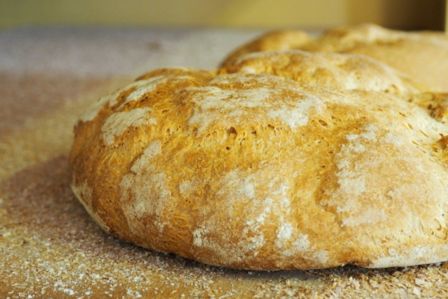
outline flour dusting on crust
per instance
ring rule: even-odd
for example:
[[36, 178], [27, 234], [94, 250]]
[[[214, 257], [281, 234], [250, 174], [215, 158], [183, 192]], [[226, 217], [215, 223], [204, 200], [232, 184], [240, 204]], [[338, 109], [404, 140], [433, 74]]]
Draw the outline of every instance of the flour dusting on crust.
[[163, 230], [164, 224], [158, 220], [162, 215], [165, 206], [171, 195], [170, 191], [166, 185], [166, 175], [162, 172], [156, 169], [151, 160], [161, 154], [161, 145], [159, 141], [153, 141], [148, 146], [143, 153], [133, 164], [131, 168], [131, 172], [125, 175], [120, 183], [121, 195], [121, 202], [130, 227], [135, 232], [142, 232], [145, 228], [141, 225], [139, 220], [144, 216], [151, 215], [156, 218], [155, 223], [159, 230]]
[[[323, 101], [317, 97], [308, 95], [301, 90], [292, 81], [276, 78], [272, 75], [272, 80], [262, 76], [245, 76], [228, 75], [213, 81], [217, 86], [201, 87], [193, 87], [188, 89], [195, 104], [194, 110], [188, 121], [189, 126], [197, 126], [200, 133], [205, 131], [213, 124], [217, 122], [225, 122], [230, 120], [239, 123], [255, 118], [269, 118], [278, 120], [292, 129], [294, 129], [307, 124], [311, 113], [317, 114], [323, 111], [324, 105]], [[237, 82], [246, 83], [248, 87], [241, 89], [233, 89], [228, 86], [229, 82]], [[259, 85], [251, 88], [251, 84]]]
[[149, 108], [136, 108], [129, 111], [117, 112], [109, 116], [105, 121], [101, 129], [102, 134], [102, 138], [106, 145], [110, 145], [114, 143], [116, 137], [121, 135], [127, 130], [132, 127], [138, 127], [143, 126], [156, 125], [157, 121], [155, 117], [150, 115], [151, 109]]

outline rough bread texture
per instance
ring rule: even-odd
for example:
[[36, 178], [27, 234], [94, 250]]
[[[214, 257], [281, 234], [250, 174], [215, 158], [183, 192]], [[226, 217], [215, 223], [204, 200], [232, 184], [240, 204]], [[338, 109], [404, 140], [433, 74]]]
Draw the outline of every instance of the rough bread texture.
[[[365, 267], [390, 267], [440, 262], [448, 259], [447, 227], [448, 181], [445, 137], [448, 133], [448, 127], [432, 114], [422, 95], [409, 100], [401, 95], [370, 90], [309, 86], [284, 77], [267, 74], [222, 74], [184, 69], [162, 69], [146, 74], [130, 85], [99, 101], [77, 124], [70, 158], [73, 171], [72, 189], [86, 209], [103, 229], [123, 239], [156, 251], [170, 252], [208, 264], [244, 269], [311, 269], [353, 264]], [[385, 81], [399, 79], [389, 74]], [[348, 86], [340, 79], [339, 86]], [[440, 101], [436, 95], [431, 101]], [[376, 76], [366, 76], [374, 81]]]
[[[448, 91], [448, 38], [444, 33], [428, 32], [405, 32], [386, 29], [372, 24], [365, 24], [354, 26], [342, 27], [329, 30], [317, 38], [304, 41], [300, 38], [296, 41], [291, 38], [286, 39], [281, 45], [281, 49], [300, 49], [310, 51], [334, 52], [363, 54], [372, 57], [393, 67], [431, 91], [442, 92]], [[266, 45], [263, 49], [253, 49], [251, 45], [260, 44], [266, 39], [270, 39], [269, 34], [240, 47], [229, 55], [221, 65], [226, 66], [240, 56], [249, 52], [279, 50], [277, 46]], [[285, 36], [291, 36], [290, 31], [286, 31]], [[276, 33], [281, 36], [281, 31]]]
[[272, 74], [289, 78], [304, 86], [319, 88], [327, 88], [351, 90], [360, 90], [375, 91], [405, 95], [418, 93], [420, 86], [405, 77], [387, 65], [363, 55], [330, 53], [316, 53], [299, 50], [284, 50], [282, 51], [269, 51], [249, 53], [245, 55], [242, 55], [226, 64], [220, 71], [222, 73]]
[[248, 53], [265, 51], [282, 50], [286, 50], [290, 49], [299, 48], [310, 41], [311, 37], [306, 32], [298, 30], [281, 30], [279, 31], [273, 31], [263, 34], [261, 38], [258, 38], [239, 47], [233, 51], [227, 56], [226, 60], [231, 61], [243, 55]]

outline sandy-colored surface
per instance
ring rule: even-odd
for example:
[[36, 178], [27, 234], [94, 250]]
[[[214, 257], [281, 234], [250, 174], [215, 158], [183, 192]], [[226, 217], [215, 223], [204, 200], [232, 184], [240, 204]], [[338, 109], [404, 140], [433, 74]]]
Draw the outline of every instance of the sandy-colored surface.
[[[99, 95], [125, 83], [138, 72], [165, 62], [194, 66], [211, 67], [231, 48], [244, 39], [253, 36], [251, 32], [207, 31], [171, 32], [138, 30], [118, 33], [112, 30], [83, 31], [45, 30], [20, 30], [0, 33], [0, 93], [2, 106], [0, 116], [0, 297], [21, 298], [62, 298], [66, 297], [101, 298], [107, 297], [122, 298], [182, 298], [199, 297], [232, 298], [248, 297], [269, 298], [275, 297], [408, 298], [417, 297], [448, 298], [448, 264], [413, 267], [402, 269], [368, 270], [351, 267], [323, 271], [261, 272], [231, 271], [202, 265], [186, 260], [141, 249], [119, 241], [103, 233], [90, 219], [75, 199], [68, 186], [69, 176], [67, 153], [71, 145], [72, 127], [79, 113]], [[101, 53], [101, 49], [112, 49], [107, 54]], [[152, 42], [150, 49], [145, 48], [148, 42]], [[26, 49], [34, 43], [34, 49]]]

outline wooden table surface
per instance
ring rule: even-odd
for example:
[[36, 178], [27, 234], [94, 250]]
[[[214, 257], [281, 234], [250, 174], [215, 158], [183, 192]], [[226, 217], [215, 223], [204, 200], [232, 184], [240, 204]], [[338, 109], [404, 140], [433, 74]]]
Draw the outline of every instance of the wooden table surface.
[[234, 271], [206, 266], [169, 255], [152, 252], [119, 241], [105, 234], [93, 223], [72, 194], [68, 186], [70, 175], [67, 163], [67, 154], [71, 145], [73, 125], [79, 114], [93, 101], [101, 95], [122, 85], [144, 71], [163, 66], [182, 66], [213, 68], [231, 48], [259, 33], [259, 31], [235, 31], [215, 29], [191, 29], [187, 30], [135, 28], [18, 28], [0, 33], [0, 298], [9, 298], [169, 298], [235, 298], [250, 297], [261, 298], [304, 297], [377, 298], [448, 297], [448, 264], [422, 266], [399, 269], [372, 270], [350, 267], [328, 270], [310, 271], [260, 272]]

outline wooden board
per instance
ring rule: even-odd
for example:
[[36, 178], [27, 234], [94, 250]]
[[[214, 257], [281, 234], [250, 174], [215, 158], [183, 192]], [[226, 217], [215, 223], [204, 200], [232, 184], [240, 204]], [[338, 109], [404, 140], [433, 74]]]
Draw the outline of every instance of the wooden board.
[[[173, 36], [173, 32], [130, 32], [131, 37], [105, 31], [99, 41], [95, 37], [96, 32], [80, 31], [73, 37], [49, 31], [38, 31], [38, 37], [47, 41], [34, 47], [43, 57], [32, 66], [31, 54], [20, 48], [36, 38], [34, 34], [19, 30], [0, 34], [0, 144], [0, 298], [34, 298], [105, 298], [188, 298], [195, 297], [222, 298], [325, 297], [342, 298], [411, 298], [448, 298], [448, 264], [411, 267], [400, 269], [370, 270], [353, 267], [316, 271], [257, 272], [235, 271], [206, 266], [169, 255], [160, 254], [139, 248], [112, 238], [98, 228], [75, 199], [68, 186], [70, 175], [67, 158], [72, 138], [72, 127], [78, 115], [97, 97], [129, 81], [132, 75], [120, 69], [97, 64], [109, 55], [100, 51], [106, 42], [103, 35], [109, 35], [110, 45], [119, 43], [128, 69], [141, 67], [136, 57], [126, 57], [130, 53], [140, 55], [136, 49], [125, 51], [136, 40], [149, 36], [162, 45]], [[253, 33], [192, 31], [188, 33], [179, 33], [179, 42], [172, 41], [171, 46], [180, 50], [176, 53], [165, 48], [162, 54], [149, 53], [169, 61], [170, 54], [177, 61], [200, 65], [199, 58], [209, 50], [201, 48], [203, 52], [194, 54], [194, 60], [189, 52], [195, 45], [181, 47], [181, 42], [192, 43], [206, 38], [221, 41], [213, 46], [220, 51], [206, 60], [215, 63], [230, 48]], [[49, 44], [58, 49], [57, 53], [71, 53], [69, 57], [44, 50]], [[9, 50], [6, 41], [12, 42], [21, 54]], [[160, 61], [150, 60], [148, 68]], [[123, 40], [130, 44], [123, 48]]]

